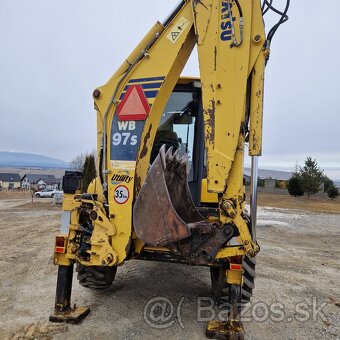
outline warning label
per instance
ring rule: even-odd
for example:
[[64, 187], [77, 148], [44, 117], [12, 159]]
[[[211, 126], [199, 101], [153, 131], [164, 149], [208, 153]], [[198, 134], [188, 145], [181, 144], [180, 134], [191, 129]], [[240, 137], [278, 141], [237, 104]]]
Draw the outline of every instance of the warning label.
[[114, 200], [119, 204], [123, 204], [127, 202], [129, 198], [129, 190], [126, 186], [122, 185], [121, 185], [117, 187], [114, 192]]
[[183, 32], [184, 32], [187, 27], [190, 23], [186, 18], [182, 17], [175, 23], [175, 24], [167, 36], [168, 39], [173, 43], [175, 43]]

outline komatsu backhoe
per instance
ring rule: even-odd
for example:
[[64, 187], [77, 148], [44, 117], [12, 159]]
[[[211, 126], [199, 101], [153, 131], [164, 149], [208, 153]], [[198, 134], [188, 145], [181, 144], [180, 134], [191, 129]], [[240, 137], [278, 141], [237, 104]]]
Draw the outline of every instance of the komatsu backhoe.
[[[255, 258], [260, 249], [256, 239], [256, 213], [257, 157], [261, 156], [264, 76], [264, 69], [269, 57], [271, 41], [278, 27], [287, 20], [288, 0], [283, 12], [274, 8], [271, 0], [266, 0], [261, 4], [260, 0], [182, 0], [163, 23], [157, 22], [105, 85], [94, 90], [93, 95], [97, 118], [98, 177], [90, 185], [86, 193], [80, 191], [82, 174], [78, 172], [66, 172], [63, 182], [64, 197], [61, 228], [55, 240], [54, 261], [58, 269], [55, 309], [49, 320], [60, 322], [78, 322], [90, 312], [88, 307], [71, 307], [72, 273], [75, 264], [80, 284], [87, 288], [106, 289], [112, 284], [118, 267], [130, 259], [176, 262], [210, 267], [213, 296], [229, 303], [229, 319], [223, 321], [209, 322], [206, 335], [210, 337], [241, 338], [244, 333], [240, 319], [240, 306], [250, 300], [254, 286]], [[244, 152], [247, 144], [252, 160], [250, 214], [246, 211], [243, 175]], [[196, 44], [201, 78], [184, 78], [179, 76]], [[269, 9], [279, 14], [280, 18], [266, 36], [263, 16]]]

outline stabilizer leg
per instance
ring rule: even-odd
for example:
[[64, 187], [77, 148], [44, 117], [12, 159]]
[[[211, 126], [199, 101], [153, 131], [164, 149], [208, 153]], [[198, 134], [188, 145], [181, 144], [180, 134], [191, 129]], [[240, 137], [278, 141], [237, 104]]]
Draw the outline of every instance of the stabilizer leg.
[[49, 321], [54, 322], [78, 323], [89, 314], [90, 310], [88, 307], [71, 307], [71, 296], [73, 273], [73, 263], [72, 265], [66, 266], [59, 265], [58, 269], [57, 286], [56, 290], [55, 307], [54, 313], [49, 317]]
[[242, 322], [240, 321], [241, 315], [241, 284], [230, 284], [229, 289], [228, 316], [228, 320], [224, 321], [218, 320], [214, 320], [209, 323], [206, 330], [206, 336], [213, 339], [234, 340], [244, 340], [244, 330]]

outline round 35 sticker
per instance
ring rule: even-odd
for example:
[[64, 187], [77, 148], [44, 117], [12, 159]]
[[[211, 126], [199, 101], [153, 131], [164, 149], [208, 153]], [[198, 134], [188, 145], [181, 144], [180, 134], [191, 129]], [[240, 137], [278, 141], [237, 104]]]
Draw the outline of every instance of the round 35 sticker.
[[121, 185], [117, 187], [114, 192], [114, 200], [119, 204], [123, 204], [127, 202], [129, 198], [129, 190], [126, 186], [122, 185]]

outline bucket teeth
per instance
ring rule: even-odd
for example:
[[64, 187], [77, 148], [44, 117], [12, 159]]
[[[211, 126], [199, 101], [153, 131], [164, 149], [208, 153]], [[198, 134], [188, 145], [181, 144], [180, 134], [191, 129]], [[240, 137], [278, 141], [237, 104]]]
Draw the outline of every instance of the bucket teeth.
[[171, 145], [167, 151], [165, 155], [167, 160], [172, 160], [173, 157], [172, 156], [173, 147]]
[[186, 164], [187, 165], [189, 158], [187, 153], [185, 153], [179, 160], [182, 164]]
[[177, 149], [173, 155], [173, 158], [177, 161], [181, 160], [180, 159], [179, 154], [179, 150]]
[[165, 146], [166, 148], [165, 144], [163, 144], [159, 152], [159, 156], [161, 160], [163, 167], [164, 170], [166, 170], [166, 163], [165, 150]]
[[[185, 154], [181, 157], [179, 156], [179, 152], [178, 148], [173, 154], [173, 147], [170, 147], [166, 152], [166, 148], [165, 143], [161, 148], [159, 152], [159, 156], [163, 167], [164, 172], [167, 169], [172, 171], [184, 169], [185, 167], [185, 172], [187, 172], [188, 155], [186, 154]], [[184, 164], [184, 168], [183, 167]]]
[[189, 158], [187, 153], [185, 153], [180, 160], [180, 163], [184, 165], [186, 170], [186, 175], [189, 175], [189, 168], [188, 164]]
[[160, 150], [158, 155], [150, 168], [146, 179], [137, 197], [133, 210], [133, 222], [135, 231], [138, 237], [148, 245], [153, 246], [160, 246], [175, 242], [190, 237], [191, 233], [190, 223], [205, 221], [204, 219], [196, 209], [192, 200], [187, 180], [188, 158], [187, 153], [180, 158], [178, 151], [174, 152], [171, 146], [167, 151], [164, 144]]

